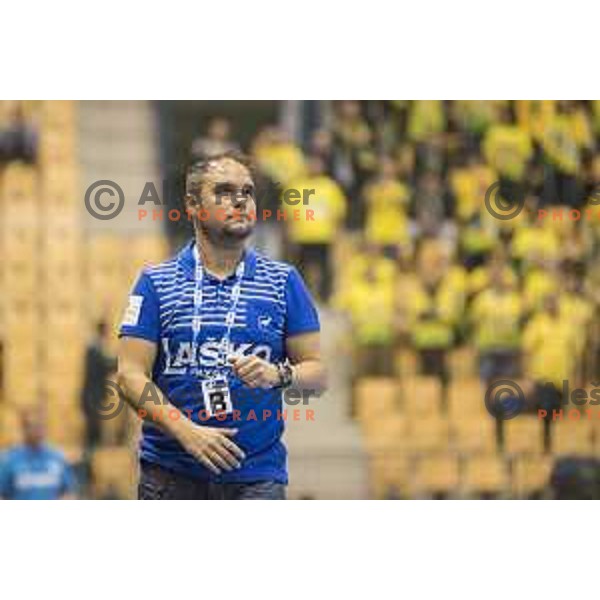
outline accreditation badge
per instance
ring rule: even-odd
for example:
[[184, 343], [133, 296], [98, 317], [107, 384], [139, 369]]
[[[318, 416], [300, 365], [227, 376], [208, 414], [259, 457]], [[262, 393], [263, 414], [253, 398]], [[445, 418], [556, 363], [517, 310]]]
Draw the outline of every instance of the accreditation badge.
[[215, 377], [201, 382], [202, 391], [205, 408], [211, 418], [217, 414], [228, 414], [233, 412], [230, 389], [226, 379], [223, 377]]

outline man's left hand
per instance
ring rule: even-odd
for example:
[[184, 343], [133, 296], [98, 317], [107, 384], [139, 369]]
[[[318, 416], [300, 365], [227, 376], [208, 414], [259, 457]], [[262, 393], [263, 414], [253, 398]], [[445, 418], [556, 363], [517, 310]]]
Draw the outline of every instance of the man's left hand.
[[254, 355], [245, 355], [243, 356], [232, 356], [228, 359], [233, 368], [234, 374], [244, 382], [247, 387], [268, 389], [277, 386], [280, 382], [279, 372], [276, 366]]

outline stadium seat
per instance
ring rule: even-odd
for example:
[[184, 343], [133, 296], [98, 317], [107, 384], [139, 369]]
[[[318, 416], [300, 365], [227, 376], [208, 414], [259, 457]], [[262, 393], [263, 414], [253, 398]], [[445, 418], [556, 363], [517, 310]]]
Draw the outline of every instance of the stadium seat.
[[456, 491], [459, 485], [459, 462], [456, 457], [447, 455], [441, 455], [439, 456], [427, 456], [417, 460], [411, 487], [414, 496], [433, 496], [440, 494], [451, 495]]
[[5, 298], [2, 304], [4, 313], [2, 320], [3, 324], [3, 336], [7, 342], [16, 343], [22, 342], [30, 343], [37, 338], [37, 334], [41, 325], [41, 319], [37, 304], [32, 296], [14, 298], [12, 299]]
[[121, 447], [99, 449], [93, 454], [91, 467], [93, 496], [99, 498], [116, 496], [123, 499], [132, 499], [135, 495], [135, 483], [137, 472], [135, 461], [135, 455], [127, 448]]
[[3, 296], [19, 298], [19, 302], [35, 297], [35, 290], [38, 280], [38, 275], [35, 263], [29, 259], [29, 254], [25, 252], [20, 258], [7, 256], [3, 257], [2, 265], [0, 263], [0, 280], [3, 292]]
[[83, 417], [78, 407], [66, 404], [48, 404], [47, 422], [48, 438], [51, 442], [61, 447], [67, 447], [76, 448], [81, 447], [83, 438]]
[[112, 294], [120, 293], [119, 301], [124, 301], [127, 293], [127, 288], [123, 289], [121, 274], [117, 269], [112, 268], [107, 270], [100, 269], [89, 272], [86, 278], [86, 286], [88, 287], [90, 295], [95, 296], [102, 296], [108, 294]]
[[514, 459], [512, 467], [511, 487], [513, 495], [518, 498], [526, 498], [534, 494], [538, 494], [544, 491], [548, 485], [553, 462], [551, 457], [540, 455], [529, 455], [527, 456], [518, 456]]
[[428, 415], [435, 415], [440, 413], [441, 409], [441, 385], [439, 379], [433, 377], [416, 376], [412, 377], [407, 377], [402, 379], [400, 391], [401, 393], [401, 407], [410, 415], [420, 416], [424, 418]]
[[449, 358], [450, 369], [454, 376], [461, 379], [475, 377], [477, 372], [476, 365], [476, 354], [473, 348], [465, 346], [456, 349], [450, 353]]
[[3, 384], [3, 396], [7, 402], [11, 403], [17, 406], [29, 405], [35, 402], [40, 396], [40, 392], [42, 391], [43, 381], [37, 370], [32, 371], [26, 370], [13, 370], [4, 373]]
[[408, 491], [410, 471], [409, 466], [409, 461], [405, 455], [397, 453], [373, 454], [369, 462], [370, 467], [371, 491], [371, 495], [377, 499], [385, 499], [391, 496], [402, 496]]
[[4, 169], [1, 183], [0, 194], [8, 205], [18, 206], [19, 203], [37, 198], [38, 194], [38, 179], [36, 171], [34, 167], [18, 162], [12, 162]]
[[55, 262], [46, 264], [41, 281], [43, 286], [51, 293], [60, 293], [61, 288], [68, 290], [68, 294], [77, 294], [81, 292], [84, 282], [82, 275], [82, 265], [75, 259], [62, 257], [59, 261], [55, 256]]
[[37, 250], [38, 242], [38, 232], [36, 227], [22, 225], [6, 227], [0, 232], [0, 250], [3, 260], [16, 261], [24, 260], [25, 256], [29, 258], [34, 257]]
[[2, 450], [21, 442], [21, 426], [19, 412], [18, 408], [13, 404], [4, 402], [0, 404], [0, 450]]
[[168, 253], [168, 246], [165, 238], [161, 235], [138, 235], [129, 240], [128, 248], [132, 260], [137, 264], [146, 262], [152, 264], [156, 264], [164, 260]]
[[41, 188], [47, 209], [51, 211], [55, 211], [63, 209], [68, 209], [81, 208], [81, 195], [79, 183], [78, 170], [74, 166], [60, 165], [62, 166], [53, 165], [52, 168], [43, 169], [41, 179]]
[[486, 494], [492, 494], [496, 495], [501, 494], [506, 490], [508, 480], [506, 466], [503, 459], [496, 455], [474, 456], [468, 459], [465, 464], [463, 480], [463, 491], [469, 495]]
[[37, 201], [35, 198], [24, 198], [14, 201], [7, 197], [0, 196], [0, 200], [3, 213], [2, 221], [0, 221], [0, 231], [2, 235], [15, 229], [28, 228], [37, 233], [40, 229], [43, 216]]
[[378, 416], [377, 420], [372, 423], [370, 421], [364, 429], [365, 437], [365, 445], [369, 453], [374, 456], [377, 455], [404, 451], [407, 441], [407, 426], [406, 419], [402, 416], [396, 413], [389, 413], [384, 417]]
[[40, 369], [40, 372], [45, 375], [45, 382], [49, 388], [59, 388], [63, 394], [69, 394], [69, 396], [73, 394], [77, 395], [83, 382], [83, 371], [80, 364], [74, 363], [70, 371], [65, 371]]
[[13, 339], [10, 344], [8, 344], [3, 348], [2, 355], [3, 369], [5, 373], [20, 372], [31, 372], [38, 368], [39, 362], [39, 358], [38, 345], [32, 340], [24, 340], [18, 341]]
[[422, 418], [416, 416], [411, 418], [408, 422], [406, 443], [407, 447], [412, 453], [423, 454], [433, 452], [440, 452], [446, 450], [449, 445], [449, 421], [445, 418], [433, 415]]
[[399, 387], [397, 381], [392, 378], [386, 378], [372, 377], [360, 379], [357, 383], [356, 388], [357, 415], [361, 424], [366, 424], [373, 421], [395, 412], [398, 407]]
[[79, 231], [77, 225], [66, 225], [59, 221], [53, 222], [52, 221], [46, 224], [48, 228], [43, 235], [41, 241], [44, 252], [42, 258], [45, 264], [49, 264], [53, 263], [80, 262], [83, 249], [83, 239]]
[[459, 417], [451, 423], [452, 436], [454, 441], [454, 449], [461, 454], [482, 453], [493, 453], [496, 449], [496, 433], [495, 422], [489, 415], [483, 415], [480, 417]]
[[527, 453], [534, 454], [539, 454], [543, 452], [543, 423], [536, 416], [528, 415], [520, 415], [515, 418], [504, 422], [504, 451], [510, 455]]
[[42, 126], [44, 130], [53, 129], [53, 130], [74, 129], [76, 122], [76, 102], [72, 101], [43, 101], [41, 109], [41, 113]]
[[582, 417], [580, 421], [567, 420], [556, 421], [552, 423], [551, 442], [551, 447], [553, 455], [568, 455], [591, 456], [593, 452], [592, 437], [592, 425], [590, 421]]
[[396, 371], [400, 377], [407, 377], [414, 376], [417, 372], [417, 355], [412, 349], [404, 348], [396, 353], [395, 358]]
[[73, 164], [77, 156], [77, 143], [74, 129], [70, 129], [60, 131], [51, 129], [45, 131], [39, 142], [38, 149], [39, 162], [42, 170], [46, 170], [58, 167], [62, 167]]
[[472, 416], [489, 416], [485, 406], [485, 391], [479, 379], [473, 378], [452, 380], [448, 389], [448, 410], [451, 417], [455, 421], [459, 418], [466, 418]]
[[86, 245], [86, 259], [89, 266], [97, 268], [105, 268], [114, 265], [120, 265], [125, 245], [120, 236], [108, 234], [96, 234], [89, 238]]

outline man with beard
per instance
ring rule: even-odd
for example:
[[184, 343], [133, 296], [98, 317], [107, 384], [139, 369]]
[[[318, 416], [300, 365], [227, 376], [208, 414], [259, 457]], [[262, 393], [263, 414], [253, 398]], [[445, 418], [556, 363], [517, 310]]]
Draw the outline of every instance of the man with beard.
[[251, 169], [245, 158], [230, 152], [194, 164], [187, 173], [185, 205], [194, 222], [195, 236], [174, 258], [142, 272], [130, 295], [120, 331], [118, 380], [125, 397], [144, 420], [140, 459], [139, 499], [284, 499], [287, 481], [286, 452], [281, 440], [283, 430], [282, 389], [289, 387], [322, 391], [325, 385], [325, 371], [320, 358], [318, 314], [306, 287], [294, 266], [268, 259], [245, 246], [255, 226], [256, 207]]

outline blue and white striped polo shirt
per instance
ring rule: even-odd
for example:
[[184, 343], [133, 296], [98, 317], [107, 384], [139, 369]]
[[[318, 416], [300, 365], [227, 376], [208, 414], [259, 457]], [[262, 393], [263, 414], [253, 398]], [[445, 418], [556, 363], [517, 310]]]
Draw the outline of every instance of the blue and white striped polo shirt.
[[[232, 305], [232, 289], [237, 280], [236, 274], [221, 280], [204, 271], [200, 330], [195, 344], [192, 326], [196, 283], [194, 243], [190, 242], [173, 258], [159, 265], [144, 269], [133, 288], [120, 330], [121, 336], [142, 338], [156, 343], [158, 349], [153, 371], [153, 380], [167, 396], [170, 402], [197, 423], [217, 427], [233, 427], [239, 429], [234, 441], [247, 453], [241, 468], [216, 476], [191, 456], [169, 435], [152, 423], [144, 422], [140, 458], [188, 476], [225, 482], [244, 482], [268, 480], [287, 483], [286, 452], [281, 440], [284, 427], [281, 390], [260, 390], [247, 388], [228, 367], [228, 377], [234, 411], [226, 417], [207, 418], [201, 391], [201, 380], [208, 378], [217, 366], [220, 342], [226, 330], [226, 316]], [[255, 354], [275, 364], [285, 359], [285, 341], [287, 337], [320, 330], [319, 318], [313, 301], [299, 273], [293, 266], [266, 258], [251, 249], [244, 253], [244, 272], [227, 354]]]

